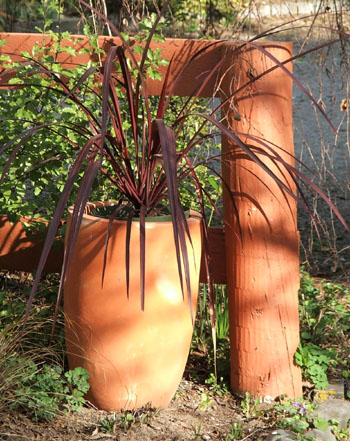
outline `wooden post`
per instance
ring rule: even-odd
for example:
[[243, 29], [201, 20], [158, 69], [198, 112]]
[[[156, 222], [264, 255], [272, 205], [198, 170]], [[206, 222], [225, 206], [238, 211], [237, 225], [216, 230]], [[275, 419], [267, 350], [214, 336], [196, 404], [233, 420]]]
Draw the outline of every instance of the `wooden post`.
[[[234, 205], [226, 189], [224, 195], [224, 214], [230, 227], [225, 226], [226, 250], [226, 272], [229, 296], [231, 357], [231, 386], [234, 391], [243, 393], [247, 391], [254, 396], [276, 396], [286, 394], [291, 397], [302, 396], [301, 372], [294, 362], [294, 357], [299, 341], [298, 292], [299, 282], [299, 248], [296, 218], [296, 200], [282, 192], [272, 178], [233, 143], [224, 137], [222, 144], [224, 159], [223, 174], [234, 195]], [[241, 90], [225, 107], [226, 123], [239, 133], [242, 141], [256, 147], [257, 156], [296, 194], [295, 185], [283, 166], [279, 168], [265, 154], [271, 154], [267, 146], [274, 148], [288, 164], [293, 165], [292, 88], [292, 80], [279, 68]], [[234, 53], [232, 45], [228, 44], [223, 50], [227, 60], [222, 86], [222, 100], [252, 79], [276, 64], [259, 50], [248, 46], [234, 59], [227, 55]], [[282, 62], [292, 56], [292, 45], [288, 43], [278, 44], [267, 43], [262, 46]], [[265, 146], [250, 137], [255, 136], [265, 142]], [[290, 62], [287, 67], [293, 69]]]

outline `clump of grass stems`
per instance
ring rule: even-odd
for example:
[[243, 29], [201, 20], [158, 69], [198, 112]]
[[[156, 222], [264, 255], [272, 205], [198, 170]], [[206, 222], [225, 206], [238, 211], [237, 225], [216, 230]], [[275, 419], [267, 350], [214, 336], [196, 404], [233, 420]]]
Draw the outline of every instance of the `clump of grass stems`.
[[14, 322], [8, 322], [0, 327], [0, 411], [10, 407], [16, 400], [16, 396], [15, 392], [26, 380], [28, 375], [28, 363], [33, 362], [40, 365], [44, 359], [54, 360], [59, 363], [58, 353], [48, 346], [44, 348], [39, 343], [41, 336], [42, 338], [44, 324], [42, 319], [37, 320], [32, 315], [31, 320], [32, 327], [23, 330], [21, 321], [17, 316]]
[[63, 349], [59, 339], [49, 344], [49, 340], [52, 320], [41, 313], [35, 312], [30, 317], [30, 326], [23, 330], [23, 322], [24, 316], [14, 316], [12, 322], [7, 316], [5, 320], [0, 320], [0, 412], [19, 409], [35, 420], [46, 420], [61, 415], [68, 406], [63, 405], [70, 400], [66, 398], [68, 388], [63, 373], [64, 362], [63, 355]]

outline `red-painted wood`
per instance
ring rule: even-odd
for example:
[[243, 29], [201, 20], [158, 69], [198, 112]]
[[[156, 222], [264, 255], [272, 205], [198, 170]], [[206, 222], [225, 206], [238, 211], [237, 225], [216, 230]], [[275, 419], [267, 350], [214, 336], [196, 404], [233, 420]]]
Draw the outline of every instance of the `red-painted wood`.
[[[234, 209], [228, 192], [224, 192], [224, 210], [226, 219], [233, 229], [226, 228], [226, 264], [230, 314], [231, 360], [231, 383], [233, 390], [240, 392], [247, 391], [254, 395], [275, 397], [283, 393], [293, 397], [302, 396], [300, 368], [295, 365], [293, 357], [299, 342], [298, 292], [299, 282], [299, 250], [295, 199], [282, 193], [278, 186], [270, 176], [230, 141], [226, 137], [221, 145], [227, 160], [223, 172], [232, 192], [236, 193]], [[227, 124], [241, 134], [242, 141], [260, 148], [259, 158], [282, 180], [292, 193], [296, 193], [295, 184], [284, 168], [280, 168], [265, 155], [271, 147], [278, 150], [278, 154], [290, 165], [294, 165], [293, 154], [292, 79], [278, 68], [242, 90], [226, 107]], [[239, 59], [229, 61], [223, 84], [224, 93], [236, 90], [247, 82], [252, 75], [256, 76], [276, 64], [258, 50], [248, 48]], [[292, 44], [279, 45], [269, 44], [263, 46], [281, 62], [292, 56]], [[249, 138], [245, 134], [257, 137], [264, 141], [265, 145]], [[231, 52], [232, 48], [228, 44], [222, 55]], [[234, 215], [238, 211], [239, 219]], [[288, 69], [293, 69], [290, 63]]]

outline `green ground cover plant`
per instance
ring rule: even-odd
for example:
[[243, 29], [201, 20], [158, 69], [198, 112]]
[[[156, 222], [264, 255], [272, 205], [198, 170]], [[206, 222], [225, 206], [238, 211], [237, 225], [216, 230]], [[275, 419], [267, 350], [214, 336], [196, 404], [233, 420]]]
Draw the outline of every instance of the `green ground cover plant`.
[[[12, 324], [0, 324], [0, 411], [11, 410], [19, 410], [35, 421], [48, 420], [66, 412], [77, 412], [81, 410], [85, 402], [84, 395], [89, 389], [87, 372], [81, 368], [64, 372], [60, 361], [62, 354], [57, 352], [53, 347], [40, 345], [34, 341], [40, 337], [43, 331], [48, 332], [48, 328], [42, 318], [36, 317], [30, 317], [35, 324], [30, 333], [22, 333], [23, 316], [12, 317]], [[44, 336], [42, 343], [48, 340]]]
[[[36, 421], [48, 420], [68, 412], [80, 412], [85, 402], [84, 395], [89, 389], [87, 372], [81, 368], [70, 370], [65, 369], [62, 317], [60, 317], [55, 335], [52, 340], [51, 336], [53, 299], [57, 291], [57, 281], [53, 276], [49, 277], [41, 284], [37, 301], [34, 303], [30, 317], [31, 329], [22, 330], [26, 305], [26, 296], [30, 288], [29, 281], [21, 282], [20, 278], [12, 279], [2, 273], [0, 291], [0, 412], [7, 409], [14, 410], [20, 410]], [[17, 292], [20, 285], [21, 292]]]

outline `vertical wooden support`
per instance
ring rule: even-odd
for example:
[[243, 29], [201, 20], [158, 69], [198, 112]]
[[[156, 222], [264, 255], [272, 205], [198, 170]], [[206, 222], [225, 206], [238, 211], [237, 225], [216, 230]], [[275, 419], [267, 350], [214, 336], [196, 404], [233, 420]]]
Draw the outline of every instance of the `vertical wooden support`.
[[[299, 342], [298, 292], [299, 282], [299, 248], [296, 218], [296, 200], [282, 192], [272, 178], [233, 143], [226, 138], [222, 144], [224, 156], [223, 174], [234, 194], [235, 208], [227, 190], [224, 194], [224, 207], [225, 217], [230, 227], [225, 226], [227, 264], [226, 268], [229, 297], [231, 353], [231, 388], [237, 392], [249, 392], [255, 396], [277, 396], [283, 394], [293, 397], [302, 396], [301, 371], [294, 363], [294, 355]], [[225, 106], [226, 122], [238, 132], [242, 141], [256, 147], [257, 156], [295, 193], [295, 185], [283, 166], [278, 167], [266, 155], [272, 154], [268, 147], [274, 148], [288, 164], [293, 165], [292, 88], [292, 80], [279, 68], [245, 88]], [[221, 86], [223, 99], [255, 77], [276, 64], [259, 50], [248, 46], [237, 56], [232, 45], [228, 44], [223, 50], [227, 61]], [[288, 43], [279, 44], [269, 43], [262, 46], [282, 62], [292, 56], [292, 45]], [[264, 140], [266, 147], [260, 144], [244, 133]], [[290, 62], [287, 67], [293, 69]]]

